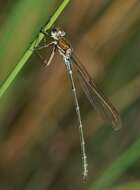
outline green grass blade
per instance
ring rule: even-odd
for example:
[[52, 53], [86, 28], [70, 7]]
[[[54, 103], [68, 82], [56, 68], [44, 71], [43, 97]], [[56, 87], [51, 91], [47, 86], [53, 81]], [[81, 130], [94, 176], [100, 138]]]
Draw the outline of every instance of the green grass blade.
[[[30, 50], [33, 49], [35, 42], [36, 44], [37, 46], [37, 44], [38, 43], [42, 40], [43, 36], [42, 34], [39, 35], [39, 39], [38, 42], [37, 43], [35, 41], [36, 41], [35, 39], [29, 48], [25, 53], [21, 59], [17, 64], [13, 70], [9, 75], [2, 85], [1, 84], [0, 91], [0, 98], [1, 98], [11, 84], [16, 77], [17, 75], [25, 64], [32, 54], [33, 52]], [[63, 1], [55, 12], [52, 16], [47, 24], [46, 23], [45, 29], [48, 30], [55, 22], [66, 6], [69, 2], [71, 0], [63, 0]]]

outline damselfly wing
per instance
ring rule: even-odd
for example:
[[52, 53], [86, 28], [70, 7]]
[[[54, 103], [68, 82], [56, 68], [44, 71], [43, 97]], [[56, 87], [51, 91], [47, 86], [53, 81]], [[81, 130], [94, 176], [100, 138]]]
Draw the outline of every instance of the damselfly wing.
[[84, 66], [80, 61], [77, 56], [73, 53], [71, 58], [77, 71], [78, 78], [80, 82], [82, 88], [84, 92], [91, 104], [95, 109], [96, 110], [101, 113], [101, 116], [108, 122], [112, 123], [113, 128], [116, 130], [120, 129], [122, 125], [119, 113], [110, 101], [97, 86], [93, 79], [89, 74], [85, 67]]

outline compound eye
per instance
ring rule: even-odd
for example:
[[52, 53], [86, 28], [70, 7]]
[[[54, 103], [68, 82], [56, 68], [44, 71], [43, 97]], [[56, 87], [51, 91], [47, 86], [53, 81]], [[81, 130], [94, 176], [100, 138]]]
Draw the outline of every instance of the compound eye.
[[55, 28], [52, 28], [51, 32], [54, 33], [58, 32], [56, 31], [58, 30], [54, 27]]

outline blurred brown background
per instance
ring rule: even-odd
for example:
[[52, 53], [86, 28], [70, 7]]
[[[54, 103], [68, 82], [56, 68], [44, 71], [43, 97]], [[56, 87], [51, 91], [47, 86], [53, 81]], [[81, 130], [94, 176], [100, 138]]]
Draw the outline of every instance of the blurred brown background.
[[[120, 113], [123, 123], [123, 127], [120, 131], [114, 132], [110, 125], [105, 124], [92, 108], [81, 89], [79, 83], [76, 82], [84, 129], [86, 140], [86, 146], [88, 158], [89, 175], [86, 183], [82, 184], [81, 169], [81, 159], [77, 117], [75, 111], [73, 99], [70, 86], [61, 56], [56, 55], [52, 64], [46, 69], [41, 67], [39, 58], [34, 54], [18, 75], [9, 90], [9, 93], [4, 96], [1, 104], [0, 111], [0, 189], [5, 190], [45, 190], [49, 189], [53, 190], [64, 189], [70, 190], [85, 189], [92, 189], [96, 190], [96, 181], [102, 179], [102, 174], [108, 171], [108, 168], [127, 151], [139, 137], [140, 107], [140, 55], [139, 51], [140, 43], [140, 0], [88, 0], [84, 1], [78, 0], [70, 2], [55, 24], [67, 32], [67, 37], [71, 43], [77, 55], [103, 91], [111, 100]], [[130, 184], [134, 182], [138, 182], [140, 177], [139, 171], [140, 167], [139, 156], [140, 148], [138, 145], [133, 154], [127, 156], [123, 160], [119, 165], [121, 172], [117, 175], [115, 170], [109, 172], [112, 176], [116, 175], [115, 180], [111, 177], [110, 186], [106, 189], [115, 189], [116, 186], [126, 185], [127, 189], [140, 189], [140, 184], [138, 183], [135, 188], [131, 188]], [[9, 13], [13, 8], [17, 1], [8, 1], [0, 2], [1, 18], [0, 17], [1, 27], [5, 23]], [[49, 56], [49, 50], [43, 50], [43, 54]], [[99, 189], [105, 189], [103, 183]], [[124, 164], [131, 160], [127, 166]], [[138, 159], [133, 160], [133, 155]], [[24, 33], [24, 26], [22, 31]]]

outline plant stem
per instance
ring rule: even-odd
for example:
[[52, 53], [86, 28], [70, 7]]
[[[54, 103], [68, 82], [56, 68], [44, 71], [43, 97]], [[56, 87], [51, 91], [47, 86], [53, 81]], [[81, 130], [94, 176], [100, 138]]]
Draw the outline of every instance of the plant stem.
[[[39, 34], [39, 38], [37, 42], [36, 43], [36, 38], [26, 52], [24, 54], [20, 61], [19, 61], [13, 70], [4, 82], [0, 88], [0, 98], [1, 98], [11, 84], [16, 77], [17, 75], [26, 63], [32, 54], [33, 53], [33, 49], [35, 45], [35, 42], [37, 46], [42, 39], [43, 38], [43, 34]], [[66, 6], [69, 2], [71, 0], [63, 0], [63, 1], [48, 22], [45, 27], [45, 30], [48, 30], [55, 22]]]

